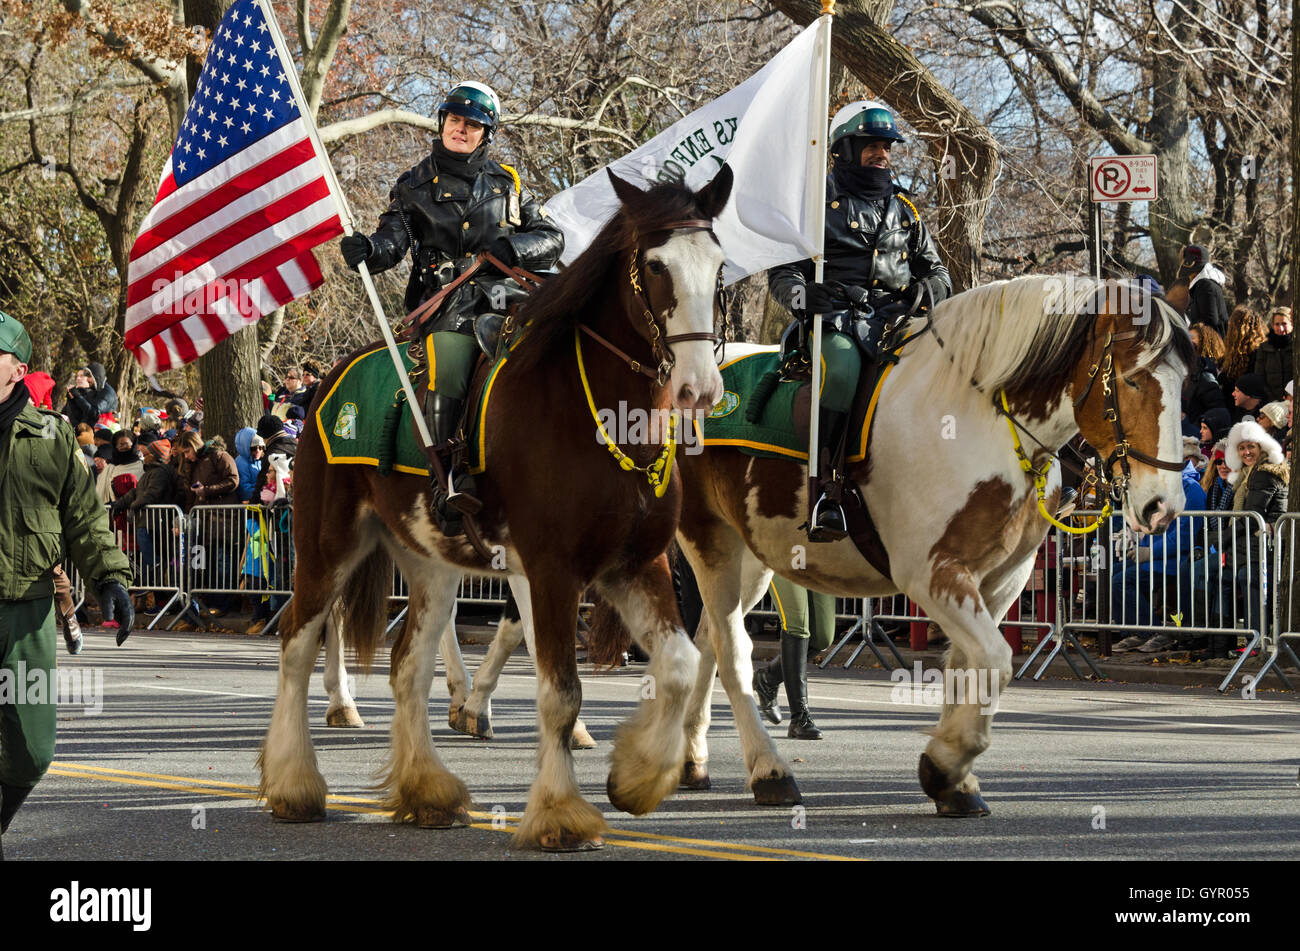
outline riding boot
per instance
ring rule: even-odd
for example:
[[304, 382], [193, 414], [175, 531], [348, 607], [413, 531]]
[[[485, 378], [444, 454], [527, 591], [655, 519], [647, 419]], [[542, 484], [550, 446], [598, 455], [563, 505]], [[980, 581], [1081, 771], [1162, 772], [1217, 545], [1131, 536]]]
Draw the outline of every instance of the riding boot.
[[[439, 528], [446, 537], [454, 537], [464, 534], [462, 514], [476, 514], [481, 508], [481, 502], [475, 497], [476, 487], [473, 478], [466, 472], [453, 472], [451, 477], [452, 491], [447, 493], [447, 474], [451, 465], [440, 457], [431, 461], [431, 475], [435, 515]], [[430, 434], [435, 447], [441, 446], [451, 439], [459, 422], [464, 401], [451, 399], [431, 392], [426, 394], [423, 407]]]
[[782, 661], [779, 655], [771, 661], [755, 669], [752, 684], [755, 698], [760, 714], [772, 724], [780, 724], [782, 720], [778, 699], [778, 692], [782, 679]]
[[[822, 409], [819, 415], [819, 457], [821, 461], [817, 488], [819, 496], [810, 514], [808, 535], [811, 542], [834, 542], [847, 536], [847, 520], [840, 502], [840, 483], [837, 479], [843, 477], [844, 438], [848, 413]], [[829, 467], [826, 463], [829, 456]]]
[[810, 640], [793, 636], [783, 632], [781, 638], [781, 659], [787, 697], [790, 708], [790, 723], [787, 736], [793, 739], [822, 740], [822, 734], [811, 718], [807, 702], [807, 655]]

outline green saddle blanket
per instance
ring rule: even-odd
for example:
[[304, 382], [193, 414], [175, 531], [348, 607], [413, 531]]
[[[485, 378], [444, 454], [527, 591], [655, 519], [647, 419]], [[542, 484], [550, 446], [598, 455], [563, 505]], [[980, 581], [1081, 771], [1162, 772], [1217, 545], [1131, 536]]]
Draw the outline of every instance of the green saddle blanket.
[[[416, 441], [409, 406], [402, 398], [400, 416], [394, 420], [388, 413], [403, 389], [385, 346], [380, 345], [353, 358], [328, 392], [314, 415], [328, 463], [381, 466], [381, 460], [389, 461], [394, 471], [425, 476], [428, 471], [426, 460]], [[493, 368], [466, 429], [468, 433], [468, 456], [473, 474], [482, 471], [482, 426], [483, 408], [497, 372], [505, 362], [504, 358]], [[402, 346], [400, 350], [408, 373], [416, 366]]]
[[[795, 433], [794, 410], [796, 393], [806, 384], [801, 381], [781, 381], [770, 396], [757, 423], [750, 423], [747, 417], [750, 400], [761, 379], [780, 365], [780, 352], [775, 348], [743, 356], [722, 365], [720, 369], [724, 385], [724, 395], [703, 423], [696, 422], [696, 431], [702, 445], [731, 446], [751, 456], [789, 458], [806, 461], [808, 457], [806, 434], [802, 438]], [[857, 462], [865, 457], [866, 438], [886, 368], [877, 384], [864, 417], [854, 414], [850, 421], [848, 462]]]

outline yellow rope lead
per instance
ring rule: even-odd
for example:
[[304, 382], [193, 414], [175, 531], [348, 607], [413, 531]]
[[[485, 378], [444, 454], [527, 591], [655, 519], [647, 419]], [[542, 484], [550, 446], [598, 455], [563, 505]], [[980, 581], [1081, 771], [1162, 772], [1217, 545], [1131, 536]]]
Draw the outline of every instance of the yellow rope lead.
[[674, 412], [669, 415], [668, 430], [664, 446], [658, 457], [647, 466], [637, 466], [632, 458], [620, 450], [602, 422], [596, 409], [586, 373], [582, 354], [580, 330], [575, 329], [575, 348], [580, 376], [589, 409], [607, 449], [624, 471], [636, 471], [644, 473], [657, 498], [663, 497], [670, 481], [673, 461], [675, 457], [678, 415]]
[[1079, 535], [1088, 534], [1097, 530], [1102, 521], [1108, 518], [1112, 512], [1111, 501], [1107, 500], [1099, 516], [1087, 527], [1074, 527], [1063, 523], [1050, 514], [1045, 506], [1047, 476], [1050, 472], [1053, 459], [1049, 458], [1042, 469], [1035, 469], [1025, 452], [1011, 417], [1005, 390], [1000, 390], [1000, 400], [1020, 466], [1025, 473], [1032, 476], [1037, 496], [1037, 507], [1043, 518], [1053, 526], [1070, 534]]

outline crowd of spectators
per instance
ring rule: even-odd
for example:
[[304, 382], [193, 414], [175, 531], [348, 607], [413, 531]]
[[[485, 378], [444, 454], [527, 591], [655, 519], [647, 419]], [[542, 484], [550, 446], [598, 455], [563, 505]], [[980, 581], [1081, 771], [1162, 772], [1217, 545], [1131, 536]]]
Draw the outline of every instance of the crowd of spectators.
[[[237, 431], [233, 456], [220, 435], [205, 436], [203, 411], [174, 396], [159, 406], [139, 408], [128, 424], [120, 418], [118, 396], [98, 362], [79, 368], [64, 390], [60, 412], [72, 426], [99, 500], [105, 504], [122, 548], [136, 561], [137, 579], [159, 578], [161, 562], [169, 558], [178, 571], [187, 561], [203, 587], [215, 588], [193, 602], [177, 629], [194, 629], [230, 611], [235, 601], [234, 589], [245, 589], [254, 600], [252, 633], [259, 633], [283, 603], [284, 597], [254, 593], [288, 586], [291, 578], [291, 478], [298, 437], [319, 383], [320, 368], [310, 361], [288, 371], [277, 391], [263, 383], [264, 413], [255, 426]], [[26, 377], [33, 404], [54, 411], [57, 384], [47, 373], [31, 372]], [[204, 507], [225, 506], [192, 521], [187, 535], [158, 506], [177, 506], [185, 516]], [[150, 610], [156, 598], [140, 596], [141, 610]], [[184, 542], [164, 546], [164, 533]], [[249, 502], [266, 508], [234, 509]]]
[[[1191, 334], [1198, 358], [1183, 390], [1184, 484], [1187, 511], [1257, 512], [1269, 528], [1286, 509], [1293, 420], [1292, 309], [1272, 307], [1266, 320], [1249, 306], [1239, 305], [1227, 316], [1222, 293], [1223, 275], [1207, 263], [1192, 285]], [[1253, 519], [1213, 517], [1180, 520], [1163, 536], [1128, 536], [1117, 524], [1111, 528], [1117, 562], [1110, 576], [1110, 620], [1115, 624], [1164, 626], [1183, 627], [1217, 627], [1259, 630], [1266, 622], [1260, 615], [1265, 549]], [[1163, 631], [1125, 637], [1112, 647], [1117, 652], [1156, 653], [1172, 649], [1197, 649], [1206, 657], [1226, 657], [1236, 646], [1236, 636], [1183, 637]]]

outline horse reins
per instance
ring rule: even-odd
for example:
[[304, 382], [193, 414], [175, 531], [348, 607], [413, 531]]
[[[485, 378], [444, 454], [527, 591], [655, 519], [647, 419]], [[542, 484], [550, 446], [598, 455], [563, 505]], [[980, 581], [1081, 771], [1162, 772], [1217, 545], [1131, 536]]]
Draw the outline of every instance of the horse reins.
[[[635, 372], [647, 376], [662, 388], [676, 363], [670, 348], [674, 343], [692, 341], [707, 341], [716, 348], [723, 339], [716, 333], [698, 332], [664, 335], [654, 315], [654, 311], [640, 279], [639, 260], [642, 253], [638, 246], [632, 254], [628, 277], [634, 298], [641, 307], [647, 326], [653, 355], [658, 367], [653, 371], [641, 361], [635, 359], [583, 323], [579, 329], [624, 362]], [[713, 235], [712, 221], [704, 219], [684, 219], [668, 223], [650, 233], [678, 230], [705, 231]], [[721, 274], [718, 275], [718, 291], [721, 295]]]
[[[999, 390], [1000, 414], [1006, 417], [1020, 467], [1033, 478], [1038, 498], [1038, 506], [1045, 519], [1055, 526], [1072, 534], [1085, 534], [1095, 530], [1112, 512], [1112, 501], [1120, 504], [1126, 496], [1131, 475], [1129, 457], [1163, 470], [1181, 472], [1186, 463], [1161, 460], [1133, 447], [1127, 438], [1122, 422], [1116, 388], [1116, 372], [1113, 354], [1114, 341], [1136, 336], [1136, 330], [1117, 334], [1110, 330], [1104, 342], [1101, 360], [1090, 367], [1084, 392], [1072, 403], [1076, 412], [1085, 404], [1099, 375], [1102, 383], [1104, 418], [1112, 424], [1115, 441], [1115, 447], [1102, 465], [1092, 473], [1081, 472], [1090, 487], [1100, 482], [1107, 499], [1100, 515], [1087, 527], [1074, 527], [1063, 524], [1047, 511], [1045, 505], [1046, 477], [1053, 461], [1068, 464], [1057, 453], [1049, 450], [1049, 460], [1040, 468], [1034, 467], [1021, 445], [1016, 428], [1022, 429], [1041, 446], [1046, 449], [1010, 412], [1005, 391]], [[1116, 461], [1120, 464], [1121, 474], [1119, 478], [1112, 477]]]

